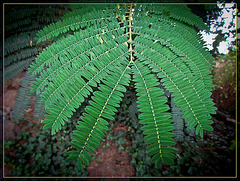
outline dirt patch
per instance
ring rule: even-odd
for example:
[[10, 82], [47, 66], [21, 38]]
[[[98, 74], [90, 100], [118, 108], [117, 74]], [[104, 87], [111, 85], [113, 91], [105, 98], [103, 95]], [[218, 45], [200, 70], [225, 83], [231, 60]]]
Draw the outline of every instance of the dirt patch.
[[[99, 149], [96, 153], [97, 154], [91, 155], [95, 158], [93, 160], [87, 168], [88, 173], [89, 173], [88, 177], [130, 177], [135, 175], [135, 170], [133, 166], [130, 163], [131, 158], [129, 156], [128, 152], [125, 151], [119, 152], [119, 147], [115, 145], [114, 141], [108, 140], [106, 138], [106, 141], [102, 143], [100, 148]], [[121, 125], [118, 125], [113, 128], [114, 132], [122, 131], [124, 128], [125, 130], [128, 128]], [[131, 144], [128, 140], [125, 144], [127, 145], [131, 145]], [[103, 146], [105, 145], [109, 145], [109, 147], [105, 148]]]
[[[12, 122], [11, 117], [11, 113], [13, 109], [19, 88], [20, 88], [20, 83], [25, 74], [25, 71], [23, 71], [10, 80], [5, 83], [4, 87], [4, 118], [5, 116], [4, 125], [4, 137], [5, 141], [14, 141], [16, 140], [16, 136], [20, 133], [21, 129], [18, 125]], [[1, 100], [3, 97], [3, 95], [1, 95]], [[3, 106], [3, 105], [1, 105], [2, 107], [1, 107], [3, 111]]]
[[[13, 78], [7, 81], [4, 85], [4, 114], [6, 115], [10, 113], [10, 110], [11, 112], [13, 108], [15, 103], [15, 99], [17, 98], [17, 94], [20, 87], [21, 80], [22, 80], [25, 74], [25, 71], [22, 72], [18, 74]], [[1, 91], [0, 98], [2, 100], [3, 100], [3, 96]], [[3, 105], [1, 105], [1, 110], [3, 110]]]
[[10, 113], [10, 110], [12, 110], [14, 106], [15, 102], [16, 97], [17, 99], [17, 94], [18, 90], [16, 89], [9, 89], [11, 90], [7, 89], [9, 90], [5, 91], [4, 96], [4, 114], [6, 114]]
[[20, 133], [21, 130], [20, 130], [19, 126], [13, 123], [9, 120], [5, 120], [4, 123], [4, 137], [5, 141], [14, 141], [16, 140], [16, 136]]

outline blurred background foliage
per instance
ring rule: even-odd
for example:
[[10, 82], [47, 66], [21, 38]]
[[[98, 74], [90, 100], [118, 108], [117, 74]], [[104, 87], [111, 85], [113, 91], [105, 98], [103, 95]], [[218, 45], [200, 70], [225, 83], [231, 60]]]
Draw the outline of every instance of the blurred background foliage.
[[213, 95], [214, 101], [219, 110], [229, 115], [235, 119], [236, 117], [235, 112], [236, 114], [236, 88], [237, 90], [236, 83], [236, 50], [230, 50], [228, 54], [224, 55], [218, 55], [215, 60], [216, 65], [214, 66], [213, 73], [213, 81], [215, 86], [213, 90]]

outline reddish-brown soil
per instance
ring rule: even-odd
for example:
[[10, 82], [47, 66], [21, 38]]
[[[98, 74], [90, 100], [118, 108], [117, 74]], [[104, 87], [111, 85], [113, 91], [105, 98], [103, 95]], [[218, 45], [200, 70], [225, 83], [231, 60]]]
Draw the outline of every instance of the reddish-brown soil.
[[[121, 151], [123, 152], [119, 153], [118, 148], [113, 141], [108, 140], [103, 143], [99, 149], [94, 156], [95, 158], [90, 164], [88, 168], [87, 166], [87, 170], [88, 172], [90, 177], [132, 177], [135, 175], [135, 171], [133, 167], [130, 163], [130, 159], [128, 153], [125, 151]], [[102, 146], [108, 143], [110, 146], [107, 148], [103, 148]]]
[[[95, 158], [90, 164], [88, 168], [87, 169], [88, 172], [90, 177], [133, 177], [135, 174], [135, 170], [131, 164], [130, 163], [130, 159], [128, 152], [124, 151], [123, 150], [120, 154], [119, 152], [119, 148], [115, 144], [113, 141], [105, 139], [107, 140], [101, 144], [101, 146], [97, 152], [93, 155]], [[126, 134], [124, 136], [126, 139], [127, 131], [127, 126], [124, 126], [120, 124], [118, 125], [113, 127], [113, 134], [120, 131], [125, 130]], [[122, 146], [129, 146], [129, 148], [131, 144], [129, 140]], [[102, 146], [105, 145], [109, 143], [109, 147], [105, 148]]]
[[[4, 84], [4, 110], [3, 109], [3, 105], [1, 105], [1, 110], [3, 110], [4, 111], [4, 115], [6, 119], [4, 121], [4, 140], [7, 141], [13, 141], [15, 140], [17, 135], [20, 131], [19, 125], [13, 123], [11, 119], [12, 111], [15, 103], [15, 99], [17, 98], [18, 89], [20, 88], [20, 83], [22, 79], [25, 74], [25, 72], [22, 72], [16, 76], [11, 80]], [[3, 100], [3, 96], [1, 92], [1, 96], [0, 99]], [[3, 115], [2, 111], [1, 113], [1, 117]]]

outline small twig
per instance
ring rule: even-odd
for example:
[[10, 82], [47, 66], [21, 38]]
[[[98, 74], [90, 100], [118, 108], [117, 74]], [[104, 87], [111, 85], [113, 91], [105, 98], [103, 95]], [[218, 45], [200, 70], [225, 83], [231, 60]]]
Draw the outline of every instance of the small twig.
[[206, 148], [202, 148], [193, 146], [190, 144], [191, 147], [196, 149], [203, 150], [208, 150], [221, 149], [229, 149], [229, 147], [218, 147]]
[[[227, 115], [222, 112], [218, 110], [216, 110], [216, 114], [215, 117], [218, 117], [216, 118], [223, 120], [221, 121], [225, 121], [225, 120], [233, 123], [236, 124], [236, 120], [235, 120], [231, 118], [230, 119], [230, 115]], [[240, 124], [238, 121], [237, 124]]]
[[[235, 124], [236, 124], [236, 120], [232, 119], [228, 117], [227, 116], [226, 120]], [[238, 121], [237, 124], [240, 124]]]

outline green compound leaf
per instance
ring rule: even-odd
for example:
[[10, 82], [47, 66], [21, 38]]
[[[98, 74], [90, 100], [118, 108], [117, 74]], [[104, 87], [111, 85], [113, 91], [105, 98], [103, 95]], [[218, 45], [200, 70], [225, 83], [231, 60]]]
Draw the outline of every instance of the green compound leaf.
[[[216, 108], [211, 98], [212, 81], [211, 70], [214, 61], [209, 52], [206, 52], [203, 41], [196, 29], [206, 29], [206, 25], [196, 15], [192, 14], [190, 10], [186, 5], [162, 4], [100, 4], [98, 5], [81, 5], [74, 7], [72, 12], [67, 13], [62, 20], [52, 24], [39, 31], [36, 37], [38, 44], [52, 39], [53, 43], [43, 50], [29, 68], [28, 74], [38, 76], [32, 84], [32, 91], [38, 94], [38, 101], [41, 100], [44, 108], [45, 116], [43, 129], [51, 129], [52, 135], [57, 134], [68, 121], [83, 102], [87, 100], [89, 104], [85, 110], [72, 133], [71, 145], [74, 150], [68, 152], [66, 161], [76, 161], [79, 169], [91, 163], [91, 153], [95, 154], [105, 137], [108, 129], [109, 120], [113, 120], [130, 80], [134, 81], [137, 94], [137, 106], [140, 113], [138, 117], [147, 147], [147, 152], [158, 168], [165, 164], [173, 165], [176, 154], [175, 141], [181, 141], [184, 137], [183, 128], [184, 124], [188, 128], [194, 130], [196, 135], [203, 137], [204, 131], [213, 131], [211, 115], [215, 113]], [[171, 105], [170, 110], [169, 101], [165, 96], [165, 89], [169, 92]]]

